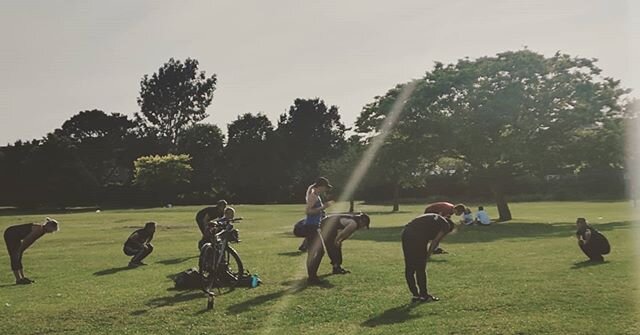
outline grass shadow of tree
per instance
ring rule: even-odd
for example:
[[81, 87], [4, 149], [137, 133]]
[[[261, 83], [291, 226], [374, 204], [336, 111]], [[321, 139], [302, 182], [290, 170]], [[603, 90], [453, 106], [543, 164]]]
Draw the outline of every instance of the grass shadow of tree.
[[392, 308], [387, 310], [381, 314], [373, 317], [361, 323], [361, 327], [374, 327], [382, 325], [387, 325], [405, 322], [412, 319], [420, 317], [419, 315], [411, 313], [412, 309], [419, 304], [413, 303], [415, 304], [407, 304]]
[[[553, 223], [549, 224], [539, 223], [525, 223], [515, 222], [509, 223], [494, 224], [488, 227], [466, 226], [456, 231], [445, 238], [443, 243], [449, 244], [464, 243], [490, 242], [503, 239], [536, 238], [574, 236], [576, 228], [574, 223]], [[382, 242], [397, 242], [401, 241], [401, 232], [405, 226], [397, 226], [395, 227], [372, 227], [371, 229], [362, 231], [355, 234], [351, 239], [356, 240], [360, 240]], [[594, 225], [594, 227], [600, 231], [604, 232], [616, 229], [627, 228], [631, 228], [631, 221], [618, 221]]]

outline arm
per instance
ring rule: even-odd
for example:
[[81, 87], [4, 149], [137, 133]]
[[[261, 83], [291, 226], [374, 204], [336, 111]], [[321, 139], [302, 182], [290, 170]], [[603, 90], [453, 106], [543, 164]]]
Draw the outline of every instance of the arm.
[[318, 201], [318, 196], [314, 193], [310, 193], [307, 198], [305, 213], [308, 215], [314, 215], [319, 214], [330, 205], [330, 202], [325, 204], [324, 205], [318, 208], [313, 208], [314, 204]]
[[31, 230], [33, 231], [23, 239], [20, 247], [19, 252], [22, 253], [35, 242], [38, 238], [42, 236], [42, 234], [35, 230]]
[[357, 229], [358, 224], [355, 220], [349, 219], [350, 223], [341, 231], [338, 234], [335, 242], [338, 247], [340, 247], [343, 241], [349, 238]]
[[438, 245], [445, 235], [445, 233], [441, 231], [436, 236], [431, 242], [429, 245], [427, 255], [427, 259], [429, 259]]

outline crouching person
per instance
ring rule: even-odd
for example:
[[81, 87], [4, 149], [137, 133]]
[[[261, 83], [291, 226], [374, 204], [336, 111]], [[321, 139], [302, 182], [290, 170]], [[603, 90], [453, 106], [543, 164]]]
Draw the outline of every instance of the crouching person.
[[594, 262], [603, 262], [604, 260], [603, 255], [610, 253], [610, 244], [604, 235], [589, 225], [587, 223], [586, 218], [578, 218], [576, 222], [577, 227], [576, 236], [578, 239], [578, 244], [580, 248], [589, 259]]
[[4, 233], [4, 238], [10, 258], [11, 268], [14, 274], [16, 280], [16, 284], [21, 285], [30, 284], [34, 281], [26, 277], [23, 272], [22, 257], [24, 252], [37, 240], [46, 234], [58, 231], [58, 223], [56, 220], [46, 217], [44, 224], [29, 223], [11, 226], [6, 229]]
[[142, 265], [147, 265], [141, 261], [148, 256], [153, 250], [153, 245], [150, 243], [153, 238], [156, 228], [156, 222], [147, 222], [144, 227], [133, 232], [125, 242], [123, 250], [126, 256], [133, 256], [129, 263], [129, 267], [136, 267]]

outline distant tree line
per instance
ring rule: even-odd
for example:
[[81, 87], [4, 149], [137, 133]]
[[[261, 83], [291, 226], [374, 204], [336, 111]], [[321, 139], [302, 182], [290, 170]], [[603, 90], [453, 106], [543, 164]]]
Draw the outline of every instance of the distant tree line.
[[[207, 117], [206, 110], [214, 97], [218, 78], [199, 70], [197, 59], [170, 60], [154, 74], [142, 78], [138, 100], [140, 111], [132, 117], [96, 109], [79, 112], [42, 139], [22, 141], [0, 148], [0, 204], [24, 207], [82, 205], [117, 206], [155, 205], [169, 203], [193, 204], [210, 203], [219, 198], [245, 203], [301, 202], [307, 185], [320, 175], [330, 177], [338, 194], [369, 144], [377, 137], [393, 103], [407, 83], [399, 84], [364, 107], [352, 130], [342, 123], [338, 107], [326, 104], [322, 99], [296, 99], [275, 125], [262, 113], [241, 115], [227, 126], [226, 137], [218, 126], [201, 122]], [[543, 199], [620, 198], [625, 195], [625, 122], [635, 116], [628, 93], [616, 80], [602, 76], [595, 60], [575, 57], [559, 53], [549, 58], [526, 49], [473, 60], [465, 59], [447, 65], [439, 63], [416, 82], [416, 87], [353, 197], [357, 199], [394, 203], [396, 211], [401, 198], [438, 199], [493, 199], [499, 208], [501, 220], [511, 219], [507, 199]]]

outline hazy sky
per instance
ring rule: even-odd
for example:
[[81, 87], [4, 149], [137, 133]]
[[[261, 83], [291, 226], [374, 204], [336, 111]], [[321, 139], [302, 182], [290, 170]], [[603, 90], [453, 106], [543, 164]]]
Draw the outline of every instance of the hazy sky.
[[226, 132], [226, 125], [244, 113], [264, 112], [275, 124], [278, 116], [286, 111], [295, 98], [322, 98], [327, 104], [339, 106], [344, 124], [351, 126], [364, 105], [396, 84], [420, 77], [438, 61], [449, 63], [466, 56], [473, 58], [525, 47], [549, 56], [558, 50], [577, 56], [598, 58], [605, 75], [620, 79], [625, 87], [640, 88], [640, 78], [632, 75], [632, 59], [640, 54], [631, 47], [638, 44], [639, 24], [631, 20], [640, 13], [633, 1], [598, 0], [502, 1], [405, 0], [385, 1], [366, 0], [350, 1], [130, 1], [0, 1], [0, 146], [19, 139], [28, 140], [44, 136], [77, 112], [90, 108], [133, 115], [139, 109], [136, 102], [141, 76], [153, 73], [171, 57], [182, 59], [189, 57], [199, 59], [201, 70], [218, 75], [218, 85], [206, 122], [217, 124]]

